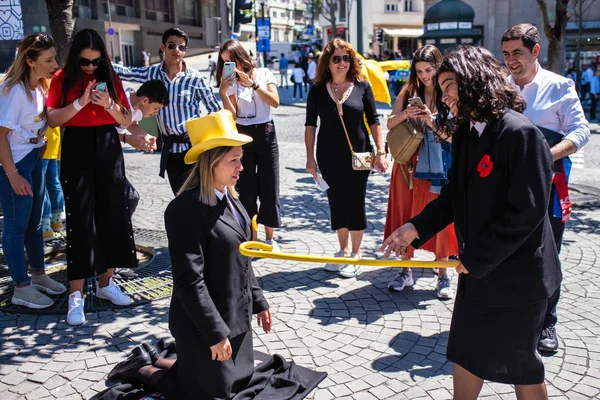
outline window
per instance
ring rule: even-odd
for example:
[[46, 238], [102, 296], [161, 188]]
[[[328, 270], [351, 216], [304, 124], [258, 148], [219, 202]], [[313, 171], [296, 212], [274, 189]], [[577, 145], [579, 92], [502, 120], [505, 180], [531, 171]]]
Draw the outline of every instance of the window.
[[193, 25], [193, 26], [197, 25], [197, 20], [196, 1], [192, 0], [180, 0], [176, 1], [177, 7], [179, 23], [186, 25]]
[[97, 19], [97, 9], [95, 0], [76, 0], [73, 6], [73, 17], [78, 18]]
[[411, 0], [405, 0], [405, 7], [404, 11], [407, 12], [412, 12], [413, 10], [413, 1]]
[[386, 2], [385, 7], [385, 12], [398, 12], [398, 5], [396, 2], [392, 3], [391, 2], [389, 3]]
[[345, 22], [346, 20], [346, 0], [339, 0], [339, 8], [338, 6], [339, 12], [339, 18], [340, 22]]
[[170, 0], [145, 0], [146, 8], [146, 18], [150, 20], [155, 20], [161, 22], [173, 22], [170, 13]]

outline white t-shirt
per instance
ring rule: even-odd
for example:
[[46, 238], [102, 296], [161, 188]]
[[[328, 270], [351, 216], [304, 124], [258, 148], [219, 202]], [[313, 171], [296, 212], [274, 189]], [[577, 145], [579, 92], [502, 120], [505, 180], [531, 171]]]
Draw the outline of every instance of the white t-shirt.
[[[227, 90], [227, 96], [235, 95], [237, 102], [237, 114], [235, 122], [241, 125], [249, 125], [266, 123], [273, 119], [272, 111], [272, 107], [263, 101], [251, 88], [236, 83]], [[268, 84], [273, 84], [277, 85], [277, 81], [271, 71], [266, 68], [257, 68], [255, 81], [265, 90]]]
[[312, 61], [308, 64], [307, 73], [310, 80], [314, 80], [316, 76], [317, 68], [316, 62]]
[[0, 87], [0, 126], [10, 129], [8, 137], [14, 164], [20, 161], [35, 148], [41, 148], [44, 144], [44, 140], [39, 140], [37, 144], [29, 141], [44, 135], [48, 126], [45, 111], [46, 97], [39, 86], [32, 92], [33, 100], [28, 99], [26, 90], [22, 84], [18, 84], [12, 87], [9, 93], [2, 95], [5, 85], [3, 83]]
[[[129, 107], [132, 113], [132, 118], [131, 123], [130, 125], [140, 121], [143, 119], [143, 114], [141, 110], [134, 110], [131, 101], [131, 93], [135, 92], [132, 88], [128, 88], [124, 90], [129, 104]], [[116, 127], [116, 129], [119, 134], [127, 134], [127, 126], [120, 125]]]
[[299, 67], [295, 67], [292, 72], [292, 74], [294, 77], [294, 79], [295, 83], [300, 84], [304, 83], [303, 82], [303, 79], [306, 74], [304, 70], [303, 69]]

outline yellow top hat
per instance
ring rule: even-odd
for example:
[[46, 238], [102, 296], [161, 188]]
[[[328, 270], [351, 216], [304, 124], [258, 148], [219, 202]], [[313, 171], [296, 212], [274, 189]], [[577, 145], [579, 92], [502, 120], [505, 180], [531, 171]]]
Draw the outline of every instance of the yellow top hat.
[[192, 164], [196, 162], [200, 154], [206, 151], [217, 147], [230, 146], [240, 146], [254, 140], [249, 136], [238, 133], [233, 117], [230, 111], [226, 110], [221, 110], [206, 116], [186, 121], [186, 126], [192, 146], [185, 156], [184, 160], [186, 164]]

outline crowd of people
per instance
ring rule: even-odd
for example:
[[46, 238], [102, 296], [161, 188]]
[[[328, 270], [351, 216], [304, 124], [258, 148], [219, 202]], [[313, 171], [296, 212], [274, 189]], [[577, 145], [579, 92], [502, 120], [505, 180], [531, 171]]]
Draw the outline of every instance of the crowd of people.
[[[0, 205], [4, 212], [3, 248], [14, 287], [13, 304], [38, 309], [47, 308], [67, 287], [45, 274], [43, 239], [62, 227], [63, 203], [66, 220], [69, 325], [85, 323], [83, 283], [86, 278], [97, 278], [94, 295], [120, 306], [133, 302], [113, 280], [114, 269], [138, 266], [121, 141], [147, 153], [157, 150], [157, 141], [137, 124], [143, 117], [157, 116], [162, 146], [159, 175], [166, 175], [175, 198], [164, 212], [174, 283], [168, 323], [179, 351], [176, 361], [162, 359], [150, 344], [140, 345], [129, 359], [117, 365], [109, 377], [122, 380], [136, 379], [174, 398], [231, 398], [249, 387], [253, 371], [251, 315], [269, 333], [273, 318], [248, 258], [236, 252], [240, 243], [257, 238], [249, 223], [254, 214], [265, 227], [266, 242], [279, 252], [274, 230], [282, 227], [279, 191], [279, 148], [272, 111], [279, 106], [278, 81], [268, 68], [259, 68], [235, 38], [222, 43], [209, 80], [183, 60], [190, 38], [182, 29], [170, 28], [162, 34], [162, 63], [132, 68], [111, 63], [102, 37], [92, 29], [83, 29], [74, 36], [64, 68], [59, 69], [51, 35], [31, 34], [20, 43], [18, 54], [0, 85], [0, 157]], [[560, 253], [565, 224], [571, 213], [568, 188], [572, 154], [588, 143], [590, 133], [574, 83], [539, 66], [540, 36], [534, 25], [519, 24], [506, 31], [501, 39], [505, 68], [484, 48], [460, 45], [444, 55], [430, 44], [415, 51], [408, 83], [400, 90], [386, 127], [390, 130], [407, 121], [424, 135], [422, 144], [406, 163], [393, 162], [382, 250], [385, 256], [409, 261], [418, 247], [431, 251], [437, 260], [459, 259], [457, 291], [453, 292], [447, 269], [439, 268], [435, 296], [445, 300], [455, 298], [446, 357], [454, 363], [454, 398], [476, 399], [485, 379], [514, 385], [519, 399], [545, 398], [544, 367], [538, 352], [557, 352], [556, 326], [561, 277]], [[359, 260], [367, 218], [365, 203], [371, 170], [384, 174], [389, 168], [386, 145], [371, 86], [361, 73], [360, 59], [350, 43], [335, 37], [325, 46], [317, 59], [309, 52], [307, 70], [293, 71], [295, 87], [308, 86], [305, 130], [306, 172], [326, 182], [331, 225], [340, 246], [333, 257]], [[415, 284], [411, 269], [404, 267], [387, 287], [399, 292]], [[341, 262], [323, 267], [345, 278], [359, 277], [362, 267]], [[122, 80], [143, 83], [137, 91], [123, 89]], [[222, 100], [219, 105], [210, 81]], [[202, 116], [201, 104], [210, 115]]]

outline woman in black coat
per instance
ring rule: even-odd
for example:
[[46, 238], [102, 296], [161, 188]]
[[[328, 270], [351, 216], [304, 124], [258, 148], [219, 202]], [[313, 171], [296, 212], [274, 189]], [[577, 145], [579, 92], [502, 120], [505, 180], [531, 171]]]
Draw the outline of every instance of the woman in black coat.
[[185, 162], [194, 166], [177, 196], [169, 205], [165, 213], [165, 225], [168, 237], [174, 285], [169, 314], [169, 326], [177, 346], [177, 360], [173, 365], [172, 361], [154, 357], [141, 348], [135, 356], [109, 374], [109, 379], [134, 377], [142, 380], [173, 399], [229, 399], [248, 386], [254, 367], [251, 320], [253, 314], [258, 314], [258, 323], [268, 333], [271, 328], [271, 312], [255, 277], [249, 258], [240, 254], [238, 248], [241, 243], [251, 239], [251, 222], [239, 200], [235, 187], [241, 171], [242, 145], [253, 139], [238, 133], [230, 111], [223, 110], [186, 123], [193, 146], [185, 156]]
[[525, 107], [524, 101], [505, 79], [506, 75], [490, 52], [482, 48], [461, 45], [446, 56], [436, 76], [439, 92], [437, 124], [453, 137], [453, 164], [449, 174], [449, 183], [444, 186], [439, 197], [428, 205], [422, 213], [395, 231], [385, 240], [382, 251], [402, 253], [410, 243], [416, 248], [454, 221], [459, 247], [459, 281], [448, 341], [447, 358], [454, 363], [454, 397], [461, 399], [476, 399], [485, 380], [514, 384], [518, 399], [539, 399], [547, 397], [544, 379], [544, 366], [536, 348], [548, 299], [558, 286], [561, 279], [558, 257], [547, 213], [552, 175], [552, 161], [550, 151], [541, 133], [521, 112]]

